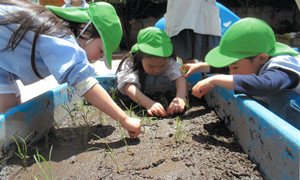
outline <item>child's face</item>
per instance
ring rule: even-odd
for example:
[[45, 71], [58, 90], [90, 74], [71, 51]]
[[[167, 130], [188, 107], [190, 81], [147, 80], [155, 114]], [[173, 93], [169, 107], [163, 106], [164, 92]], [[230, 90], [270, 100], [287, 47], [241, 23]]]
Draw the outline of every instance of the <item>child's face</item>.
[[[91, 37], [92, 33], [91, 32], [91, 28], [88, 27], [84, 32], [83, 35], [82, 33], [78, 39], [78, 42], [81, 48], [82, 48], [86, 51], [87, 55], [89, 61], [94, 61], [98, 60], [104, 55], [103, 44], [101, 38], [93, 38]], [[80, 33], [85, 26], [85, 24], [82, 24], [80, 28], [79, 33]]]
[[263, 59], [262, 59], [260, 55], [258, 55], [252, 60], [251, 60], [248, 58], [242, 59], [230, 65], [229, 64], [230, 74], [235, 75], [233, 74], [244, 75], [249, 75], [254, 74], [258, 75], [259, 72], [261, 68], [266, 61]]
[[153, 76], [157, 76], [164, 72], [167, 68], [169, 63], [169, 58], [161, 57], [153, 57], [151, 58], [146, 58], [142, 59], [142, 64], [144, 69], [146, 73]]

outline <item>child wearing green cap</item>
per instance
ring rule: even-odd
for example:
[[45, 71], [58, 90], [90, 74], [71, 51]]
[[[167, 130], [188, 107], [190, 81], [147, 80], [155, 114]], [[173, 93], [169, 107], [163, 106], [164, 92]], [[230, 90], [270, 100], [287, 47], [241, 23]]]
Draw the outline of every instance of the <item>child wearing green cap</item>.
[[[27, 1], [15, 0], [2, 0], [0, 3], [0, 98], [0, 113], [4, 113], [9, 109], [21, 103], [20, 90], [15, 81], [19, 79], [25, 85], [31, 84], [39, 80], [52, 74], [60, 84], [65, 83], [74, 88], [77, 94], [86, 98], [90, 103], [116, 120], [120, 120], [122, 127], [129, 131], [130, 136], [135, 137], [141, 133], [141, 127], [140, 120], [128, 116], [111, 98], [104, 88], [101, 87], [95, 77], [95, 71], [88, 61], [86, 51], [80, 47], [69, 27], [63, 20], [59, 18], [46, 8]], [[91, 5], [89, 8], [61, 8], [67, 12], [57, 11], [59, 15], [68, 17], [71, 15], [65, 13], [73, 13], [82, 15], [80, 22], [85, 23], [92, 21], [101, 36], [105, 54], [107, 58], [107, 65], [110, 67], [112, 52], [117, 48], [122, 36], [122, 29], [114, 8], [109, 4], [104, 2], [100, 2]], [[113, 38], [110, 33], [114, 36]]]
[[199, 71], [210, 71], [210, 66], [218, 68], [228, 66], [231, 75], [214, 75], [199, 82], [194, 86], [192, 94], [200, 98], [208, 91], [216, 86], [220, 86], [225, 88], [232, 89], [237, 94], [246, 94], [256, 99], [276, 114], [289, 122], [296, 127], [300, 129], [300, 66], [299, 53], [294, 50], [287, 45], [276, 42], [274, 32], [268, 24], [261, 20], [254, 18], [244, 18], [231, 26], [224, 35], [221, 40], [220, 45], [209, 52], [205, 59], [207, 64], [189, 65], [185, 66], [189, 74]]
[[[140, 104], [147, 109], [147, 113], [152, 116], [164, 116], [171, 114], [183, 112], [185, 107], [186, 87], [186, 80], [182, 76], [180, 70], [180, 64], [176, 63], [175, 59], [170, 57], [172, 55], [173, 49], [170, 38], [165, 32], [158, 28], [152, 27], [144, 28], [139, 32], [137, 42], [132, 48], [130, 53], [122, 60], [117, 70], [118, 90], [123, 94], [127, 95], [134, 101]], [[176, 96], [170, 104], [166, 112], [163, 105], [151, 99], [143, 93], [147, 90], [153, 92], [155, 91], [154, 86], [148, 87], [146, 85], [150, 83], [151, 77], [153, 77], [152, 81], [155, 81], [160, 78], [165, 79], [169, 82], [175, 82], [177, 91], [176, 92]], [[166, 81], [159, 81], [158, 84], [162, 91], [166, 89], [162, 86]]]

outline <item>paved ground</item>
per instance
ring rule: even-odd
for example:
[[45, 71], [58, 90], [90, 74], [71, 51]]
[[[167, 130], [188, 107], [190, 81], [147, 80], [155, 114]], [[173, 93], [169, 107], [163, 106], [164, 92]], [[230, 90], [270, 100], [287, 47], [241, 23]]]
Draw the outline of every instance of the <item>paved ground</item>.
[[[25, 102], [31, 99], [40, 95], [45, 92], [50, 90], [58, 86], [59, 85], [56, 81], [54, 77], [52, 75], [48, 77], [33, 84], [25, 86], [19, 81], [17, 82], [20, 88], [21, 92], [22, 102]], [[112, 61], [112, 70], [107, 69], [104, 63], [104, 61], [97, 61], [92, 65], [95, 67], [96, 73], [97, 75], [101, 76], [109, 74], [115, 74], [116, 69], [120, 61], [121, 60], [117, 59]]]

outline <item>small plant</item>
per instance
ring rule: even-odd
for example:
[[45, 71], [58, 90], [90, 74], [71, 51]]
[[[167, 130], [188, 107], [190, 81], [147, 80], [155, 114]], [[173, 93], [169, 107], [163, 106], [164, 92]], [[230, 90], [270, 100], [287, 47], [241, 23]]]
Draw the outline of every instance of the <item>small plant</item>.
[[121, 99], [120, 100], [120, 101], [125, 108], [129, 111], [130, 117], [137, 117], [133, 114], [133, 110], [140, 106], [140, 104], [135, 105], [137, 106], [132, 107], [132, 102], [129, 109], [128, 107], [127, 107]]
[[180, 118], [177, 115], [177, 130], [175, 134], [174, 139], [176, 143], [177, 144], [181, 144], [185, 139], [189, 137], [190, 136], [188, 136], [185, 134], [183, 134], [187, 125], [187, 124], [184, 126], [182, 126]]
[[31, 132], [29, 135], [24, 138], [26, 139], [24, 139], [21, 137], [15, 134], [15, 136], [17, 136], [22, 142], [22, 149], [20, 146], [18, 142], [14, 136], [13, 137], [14, 140], [17, 146], [18, 152], [14, 152], [22, 161], [22, 165], [23, 167], [27, 167], [27, 159], [30, 157], [27, 155], [28, 149], [26, 141], [32, 134]]
[[111, 96], [114, 101], [115, 101], [116, 98], [118, 93], [117, 88], [109, 87], [109, 89], [111, 92]]
[[183, 62], [181, 58], [177, 56], [176, 59], [180, 64], [182, 69], [185, 75], [186, 71], [187, 72], [183, 64]]
[[126, 139], [126, 137], [122, 130], [122, 127], [120, 122], [118, 118], [118, 123], [120, 131], [122, 136], [122, 140], [123, 140], [126, 146], [128, 152], [131, 153], [132, 153], [129, 149]]
[[[115, 155], [113, 151], [106, 141], [103, 142], [107, 145], [107, 146], [110, 152], [108, 152], [104, 149], [102, 149], [98, 147], [92, 147], [87, 150], [88, 151], [95, 149], [98, 150], [103, 150], [104, 153], [109, 155], [113, 162], [116, 166], [117, 168], [117, 172], [120, 173], [121, 171], [116, 160]], [[92, 134], [101, 140], [102, 141], [103, 139], [99, 136], [95, 134]]]
[[[44, 179], [51, 180], [49, 179], [54, 180], [54, 178], [53, 174], [52, 169], [47, 162], [43, 156], [39, 154], [38, 149], [36, 149], [37, 154], [33, 156], [35, 157], [34, 158], [39, 167], [43, 174], [44, 175], [37, 175], [40, 177]], [[41, 158], [44, 163], [45, 163], [47, 168], [50, 175], [50, 178], [47, 174], [44, 169], [41, 165]], [[51, 161], [51, 157], [53, 146], [51, 146], [49, 154], [49, 161]], [[37, 177], [34, 178], [37, 180]]]
[[138, 113], [142, 112], [140, 113], [142, 113], [141, 124], [142, 126], [146, 124], [148, 122], [154, 119], [158, 120], [158, 118], [156, 117], [147, 117], [147, 116], [146, 112], [145, 114], [146, 110], [142, 110], [139, 112]]

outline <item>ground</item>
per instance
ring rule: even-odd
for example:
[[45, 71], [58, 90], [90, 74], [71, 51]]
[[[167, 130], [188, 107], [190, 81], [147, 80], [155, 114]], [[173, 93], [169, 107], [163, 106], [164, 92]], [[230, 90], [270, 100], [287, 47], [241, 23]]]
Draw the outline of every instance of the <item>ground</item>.
[[[85, 106], [74, 111], [67, 117], [56, 125], [42, 140], [27, 146], [28, 152], [27, 167], [22, 167], [22, 160], [18, 157], [12, 158], [0, 174], [0, 179], [7, 179], [47, 179], [74, 179], [90, 180], [103, 179], [222, 179], [263, 179], [256, 164], [252, 163], [247, 154], [244, 153], [232, 134], [225, 126], [223, 121], [218, 118], [213, 110], [209, 108], [204, 100], [190, 97], [189, 108], [182, 114], [156, 119], [143, 114], [140, 107], [135, 107], [135, 104], [131, 105], [131, 101], [123, 100], [125, 107], [118, 100], [118, 104], [130, 115], [136, 114], [142, 121], [142, 132], [137, 139], [130, 139], [127, 132], [120, 128], [118, 122], [111, 119], [105, 114], [90, 106]], [[37, 156], [37, 150], [40, 155], [40, 163], [35, 162], [33, 155]], [[42, 158], [48, 160], [46, 165]], [[42, 169], [46, 172], [44, 176]]]

